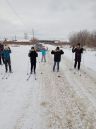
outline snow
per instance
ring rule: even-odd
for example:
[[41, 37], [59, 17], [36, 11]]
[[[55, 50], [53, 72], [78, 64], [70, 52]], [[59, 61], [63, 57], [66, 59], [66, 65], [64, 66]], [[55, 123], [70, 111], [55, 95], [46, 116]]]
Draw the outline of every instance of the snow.
[[12, 67], [13, 73], [6, 79], [1, 79], [5, 71], [4, 66], [0, 66], [0, 129], [96, 129], [96, 60], [95, 51], [85, 51], [82, 58], [81, 73], [80, 77], [78, 73], [74, 74], [73, 70], [74, 56], [71, 51], [71, 48], [63, 48], [64, 52], [66, 53], [62, 56], [62, 60], [60, 64], [60, 72], [52, 72], [53, 62], [53, 57], [50, 53], [52, 49], [55, 49], [55, 46], [47, 45], [49, 49], [47, 53], [47, 63], [41, 62], [41, 53], [38, 53], [39, 55], [37, 59], [37, 69], [36, 76], [37, 80], [35, 80], [35, 76], [33, 74], [28, 81], [26, 80], [30, 71], [30, 61], [28, 55], [29, 50], [32, 46], [17, 46], [19, 47], [11, 46], [12, 52], [11, 57], [12, 63]]

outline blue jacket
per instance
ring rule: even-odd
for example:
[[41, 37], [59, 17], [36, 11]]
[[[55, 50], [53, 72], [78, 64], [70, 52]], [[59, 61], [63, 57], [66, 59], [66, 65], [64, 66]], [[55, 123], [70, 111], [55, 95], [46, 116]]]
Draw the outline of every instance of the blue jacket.
[[42, 54], [44, 57], [46, 55], [46, 51], [48, 51], [43, 49], [39, 51], [43, 53]]
[[3, 53], [2, 53], [5, 60], [6, 60], [10, 59], [10, 55], [11, 51], [10, 49], [6, 50], [4, 49]]

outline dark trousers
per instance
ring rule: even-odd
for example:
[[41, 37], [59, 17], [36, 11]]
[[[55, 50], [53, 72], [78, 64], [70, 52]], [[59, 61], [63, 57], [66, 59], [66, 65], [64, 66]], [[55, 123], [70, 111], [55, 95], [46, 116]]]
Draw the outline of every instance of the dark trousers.
[[0, 65], [2, 65], [2, 61], [4, 65], [4, 57], [0, 55]]
[[33, 71], [34, 68], [34, 73], [36, 73], [36, 62], [31, 62], [31, 74]]
[[11, 61], [12, 60], [8, 59], [4, 61], [5, 65], [5, 69], [7, 73], [8, 71], [8, 66], [9, 68], [9, 72], [12, 72], [11, 67]]
[[80, 70], [80, 66], [81, 62], [77, 60], [75, 60], [74, 67], [75, 69], [77, 65], [78, 62], [78, 70]]
[[59, 71], [59, 63], [61, 62], [58, 62], [54, 61], [53, 70], [54, 71], [55, 71], [55, 67], [57, 63], [57, 71]]
[[1, 57], [0, 55], [0, 66], [2, 64]]

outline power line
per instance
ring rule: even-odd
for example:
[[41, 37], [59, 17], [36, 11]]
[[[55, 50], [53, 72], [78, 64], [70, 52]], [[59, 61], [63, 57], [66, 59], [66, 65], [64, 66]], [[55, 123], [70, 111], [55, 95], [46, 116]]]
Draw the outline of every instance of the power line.
[[13, 7], [12, 4], [8, 1], [10, 0], [4, 0], [8, 3], [7, 4], [15, 15], [24, 26], [25, 26], [25, 24], [21, 18]]

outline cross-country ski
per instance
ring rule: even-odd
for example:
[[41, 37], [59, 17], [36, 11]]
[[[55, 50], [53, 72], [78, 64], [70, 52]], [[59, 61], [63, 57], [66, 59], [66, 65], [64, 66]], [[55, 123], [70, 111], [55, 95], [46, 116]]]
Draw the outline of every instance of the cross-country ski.
[[29, 81], [30, 77], [31, 79], [32, 74], [29, 74], [26, 80]]
[[32, 76], [35, 80], [37, 80], [37, 76], [35, 72], [35, 74], [30, 73], [32, 74], [28, 74], [27, 77], [26, 81], [27, 80], [28, 82]]
[[3, 80], [6, 79], [4, 80], [8, 79], [11, 73], [5, 73], [2, 77]]
[[6, 76], [6, 73], [4, 73], [2, 77], [3, 80]]

